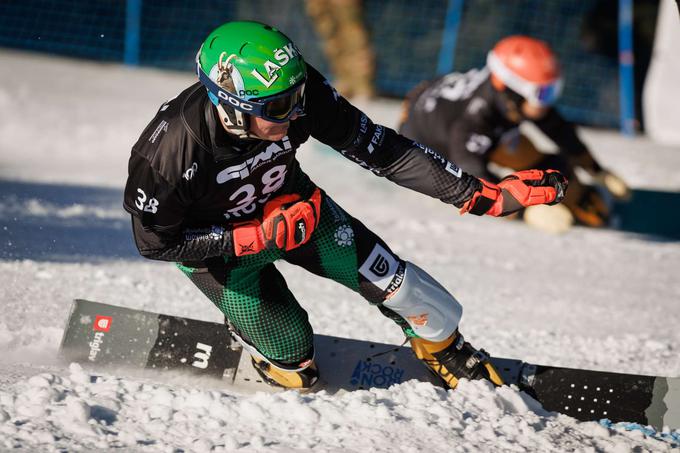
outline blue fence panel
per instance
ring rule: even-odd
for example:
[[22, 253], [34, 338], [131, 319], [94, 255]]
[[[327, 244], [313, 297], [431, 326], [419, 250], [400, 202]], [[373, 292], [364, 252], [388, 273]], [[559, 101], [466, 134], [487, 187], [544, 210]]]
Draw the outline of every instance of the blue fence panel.
[[565, 82], [563, 95], [557, 107], [569, 119], [583, 123], [605, 126], [616, 126], [619, 120], [618, 109], [618, 67], [616, 59], [592, 51], [584, 33], [584, 21], [596, 4], [596, 0], [569, 1], [553, 0], [516, 0], [505, 2], [493, 0], [476, 0], [465, 2], [463, 16], [458, 34], [454, 69], [464, 71], [472, 67], [482, 67], [485, 63], [486, 55], [496, 42], [505, 36], [513, 34], [525, 34], [544, 40], [553, 48], [562, 63]]
[[[583, 29], [586, 20], [599, 0], [566, 1], [554, 0], [516, 0], [505, 2], [493, 0], [454, 0], [463, 3], [454, 54], [446, 56], [445, 22], [450, 1], [436, 0], [364, 0], [365, 18], [376, 54], [376, 71], [375, 84], [378, 92], [385, 95], [402, 96], [420, 81], [437, 75], [439, 61], [454, 61], [453, 70], [463, 71], [484, 65], [486, 53], [503, 36], [520, 33], [535, 36], [551, 44], [563, 63], [566, 84], [564, 94], [558, 106], [569, 119], [583, 123], [604, 126], [618, 126], [620, 101], [617, 58], [592, 51]], [[122, 61], [157, 67], [191, 71], [196, 51], [204, 38], [214, 27], [229, 20], [257, 20], [277, 26], [294, 40], [307, 60], [328, 76], [332, 76], [314, 27], [305, 11], [305, 0], [282, 0], [275, 2], [264, 0], [118, 0], [96, 1], [61, 0], [0, 0], [0, 46], [27, 49], [99, 60]], [[138, 30], [127, 20], [127, 5], [140, 2], [141, 6]]]
[[634, 87], [634, 66], [633, 43], [633, 0], [619, 0], [619, 21], [618, 36], [620, 92], [620, 123], [622, 133], [628, 136], [633, 136], [635, 133], [635, 110]]
[[124, 62], [129, 65], [135, 65], [139, 64], [140, 44], [142, 5], [142, 0], [127, 0], [126, 9], [126, 23], [125, 32], [124, 55]]
[[50, 1], [46, 0], [0, 0], [0, 46], [29, 49], [63, 55], [82, 57], [98, 60], [121, 60], [123, 56], [123, 47], [125, 27], [125, 8], [126, 4], [125, 0], [97, 1], [86, 2], [75, 0]]
[[145, 65], [184, 70], [193, 70], [195, 55], [203, 40], [214, 28], [225, 22], [232, 20], [255, 20], [271, 24], [287, 34], [301, 50], [307, 61], [324, 72], [328, 67], [324, 58], [312, 24], [305, 13], [303, 0], [285, 0], [274, 3], [263, 0], [238, 1], [240, 0], [181, 1], [143, 0], [142, 15], [140, 63]]
[[[141, 15], [138, 56], [140, 64], [145, 65], [184, 70], [193, 70], [194, 57], [202, 41], [213, 28], [229, 20], [257, 20], [269, 23], [279, 28], [291, 37], [302, 51], [306, 59], [325, 72], [328, 67], [312, 24], [306, 14], [303, 0], [284, 0], [274, 3], [263, 0], [201, 0], [197, 1], [175, 0], [139, 0], [141, 4]], [[33, 50], [98, 60], [125, 61], [126, 39], [126, 0], [89, 1], [71, 0], [0, 0], [0, 46]], [[128, 45], [128, 52], [135, 52]]]
[[437, 73], [441, 75], [453, 71], [455, 58], [455, 50], [457, 39], [457, 35], [459, 30], [463, 8], [464, 0], [449, 0], [448, 5], [442, 38], [442, 42], [440, 47]]
[[364, 4], [366, 25], [372, 37], [376, 58], [376, 69], [375, 84], [378, 91], [383, 94], [401, 96], [422, 80], [433, 77], [437, 70], [437, 57], [440, 47], [448, 2], [439, 0], [425, 0], [417, 2], [410, 0], [393, 0], [389, 1], [373, 0], [366, 0]]

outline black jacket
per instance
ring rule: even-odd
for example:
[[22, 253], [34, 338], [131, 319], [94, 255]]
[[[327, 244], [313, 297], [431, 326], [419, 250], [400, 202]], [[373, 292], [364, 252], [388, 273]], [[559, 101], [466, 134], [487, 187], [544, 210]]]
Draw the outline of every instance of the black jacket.
[[[493, 181], [498, 179], [488, 171], [489, 154], [505, 139], [515, 136], [519, 133], [518, 124], [507, 119], [503, 112], [502, 98], [491, 84], [488, 68], [470, 70], [465, 73], [451, 73], [421, 84], [409, 94], [409, 111], [407, 120], [400, 128], [401, 133], [440, 152], [448, 159], [454, 161], [468, 172], [476, 176]], [[578, 138], [574, 126], [563, 118], [555, 108], [550, 108], [546, 115], [533, 123], [556, 144], [561, 154], [575, 162], [584, 159], [591, 163], [590, 154], [583, 142]]]
[[141, 254], [148, 258], [172, 261], [196, 261], [215, 256], [232, 254], [231, 224], [260, 216], [264, 202], [278, 195], [292, 192], [301, 180], [308, 180], [295, 157], [298, 147], [311, 136], [341, 152], [344, 156], [370, 170], [399, 184], [460, 207], [481, 186], [477, 178], [467, 174], [435, 152], [406, 138], [383, 126], [375, 124], [364, 114], [339, 95], [315, 69], [308, 65], [308, 78], [305, 90], [304, 114], [292, 121], [286, 137], [279, 141], [241, 140], [227, 133], [219, 122], [215, 106], [210, 102], [205, 88], [196, 83], [162, 106], [132, 149], [123, 206], [132, 216], [135, 240]]

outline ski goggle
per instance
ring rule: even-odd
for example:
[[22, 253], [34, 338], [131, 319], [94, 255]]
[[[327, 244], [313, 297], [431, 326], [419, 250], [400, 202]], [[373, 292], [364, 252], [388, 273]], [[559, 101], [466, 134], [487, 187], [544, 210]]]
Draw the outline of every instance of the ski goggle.
[[304, 78], [290, 89], [283, 93], [276, 95], [256, 100], [245, 100], [223, 89], [206, 74], [197, 63], [197, 72], [200, 82], [207, 88], [209, 93], [220, 103], [224, 105], [235, 109], [247, 114], [259, 117], [271, 122], [282, 123], [289, 121], [291, 117], [301, 114], [303, 110], [305, 80]]
[[487, 57], [487, 65], [490, 71], [495, 75], [509, 88], [518, 94], [532, 105], [543, 107], [549, 106], [555, 103], [561, 94], [563, 86], [563, 79], [559, 77], [548, 83], [537, 83], [528, 81], [518, 76], [505, 66], [502, 61], [490, 51]]
[[264, 105], [262, 118], [269, 120], [267, 121], [280, 122], [288, 121], [293, 115], [302, 113], [304, 97], [304, 92], [305, 84], [301, 83], [291, 91], [286, 92], [278, 95], [257, 100]]
[[539, 85], [532, 88], [532, 94], [526, 98], [530, 103], [542, 106], [548, 106], [554, 104], [561, 95], [563, 84], [563, 80], [560, 78], [549, 84]]

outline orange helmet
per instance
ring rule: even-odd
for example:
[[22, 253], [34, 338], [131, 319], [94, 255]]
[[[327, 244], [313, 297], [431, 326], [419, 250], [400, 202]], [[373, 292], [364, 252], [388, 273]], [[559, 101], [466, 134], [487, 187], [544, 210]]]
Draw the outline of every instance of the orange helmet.
[[545, 106], [553, 104], [562, 92], [562, 79], [558, 61], [551, 49], [545, 42], [527, 36], [515, 35], [504, 38], [497, 43], [487, 56], [487, 65], [490, 71], [492, 84], [497, 90], [502, 91], [508, 88], [521, 96], [531, 104], [539, 106]]

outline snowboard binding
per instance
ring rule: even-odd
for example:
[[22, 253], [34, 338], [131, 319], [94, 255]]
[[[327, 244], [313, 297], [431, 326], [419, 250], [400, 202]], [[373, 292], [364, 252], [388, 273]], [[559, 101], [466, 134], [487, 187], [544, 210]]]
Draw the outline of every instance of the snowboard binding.
[[410, 342], [415, 355], [427, 365], [433, 373], [442, 379], [449, 388], [453, 389], [457, 386], [460, 379], [486, 379], [496, 386], [500, 386], [504, 384], [501, 376], [490, 361], [490, 356], [482, 349], [475, 349], [470, 343], [466, 342], [457, 330], [451, 337], [439, 342], [433, 342], [419, 338], [411, 338]]
[[260, 359], [252, 356], [252, 365], [264, 381], [270, 385], [287, 389], [293, 389], [305, 392], [313, 390], [319, 381], [319, 373], [315, 363], [311, 360], [310, 364], [303, 368], [293, 369], [287, 370], [273, 364], [266, 360]]
[[319, 372], [313, 358], [313, 352], [310, 356], [312, 358], [297, 364], [286, 364], [267, 358], [240, 334], [234, 325], [225, 317], [224, 323], [228, 330], [232, 338], [242, 346], [244, 350], [250, 353], [252, 365], [263, 381], [270, 385], [287, 389], [294, 389], [304, 392], [315, 390], [319, 385]]

